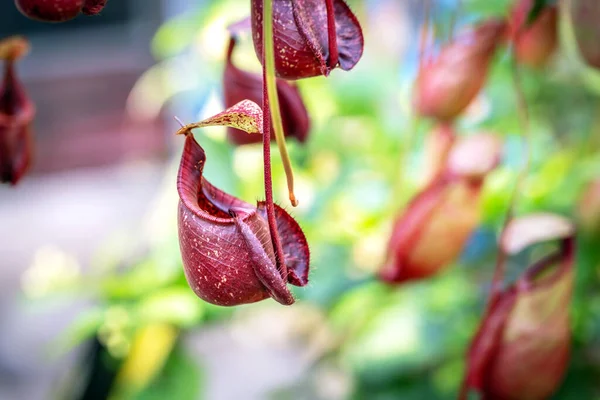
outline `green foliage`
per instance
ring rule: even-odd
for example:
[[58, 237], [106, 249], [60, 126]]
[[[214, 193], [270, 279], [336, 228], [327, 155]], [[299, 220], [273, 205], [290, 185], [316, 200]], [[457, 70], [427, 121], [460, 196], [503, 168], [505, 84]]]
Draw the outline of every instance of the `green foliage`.
[[176, 347], [171, 353], [165, 365], [161, 374], [143, 391], [134, 397], [132, 400], [160, 400], [170, 398], [180, 400], [194, 400], [203, 399], [202, 390], [204, 383], [203, 371], [199, 365], [186, 354], [184, 348]]

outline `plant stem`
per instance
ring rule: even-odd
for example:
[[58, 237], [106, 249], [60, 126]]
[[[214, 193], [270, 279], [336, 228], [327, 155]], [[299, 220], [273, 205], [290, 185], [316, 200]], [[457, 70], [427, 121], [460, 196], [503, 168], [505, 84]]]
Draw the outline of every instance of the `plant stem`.
[[513, 76], [513, 81], [516, 98], [518, 115], [520, 126], [522, 131], [523, 141], [525, 149], [525, 159], [521, 168], [518, 173], [514, 188], [510, 198], [500, 237], [497, 261], [492, 282], [491, 294], [488, 303], [488, 312], [500, 295], [502, 289], [505, 271], [504, 267], [507, 255], [502, 248], [503, 239], [507, 227], [514, 215], [515, 205], [524, 191], [525, 182], [529, 172], [531, 161], [531, 141], [529, 123], [529, 113], [526, 98], [523, 90], [519, 67], [513, 48], [511, 60], [511, 69]]
[[326, 0], [328, 31], [329, 58], [329, 68], [334, 69], [337, 65], [339, 61], [339, 56], [337, 42], [337, 32], [335, 22], [335, 11], [334, 7], [333, 0]]
[[[272, 183], [271, 156], [271, 124], [268, 115], [271, 110], [268, 92], [267, 68], [266, 67], [267, 51], [263, 51], [263, 113], [265, 117], [263, 125], [263, 147], [264, 169], [265, 200], [267, 217], [271, 238], [275, 253], [277, 266], [284, 282], [287, 282], [288, 273], [281, 241], [279, 236], [275, 214]], [[267, 9], [272, 15], [272, 0], [264, 0], [263, 8], [264, 12], [263, 17], [263, 22], [267, 16]], [[272, 41], [272, 36], [263, 29], [264, 41], [267, 42], [266, 38], [270, 36]], [[265, 50], [267, 47], [265, 42]]]
[[[282, 161], [286, 176], [290, 202], [294, 207], [299, 205], [294, 193], [294, 181], [290, 158], [287, 149], [284, 135], [278, 96], [277, 91], [275, 73], [275, 61], [273, 31], [273, 0], [263, 0], [263, 35], [264, 45], [263, 58], [263, 74], [270, 106], [270, 113], [276, 140]], [[268, 113], [269, 109], [264, 109], [265, 117], [265, 126], [269, 125]]]

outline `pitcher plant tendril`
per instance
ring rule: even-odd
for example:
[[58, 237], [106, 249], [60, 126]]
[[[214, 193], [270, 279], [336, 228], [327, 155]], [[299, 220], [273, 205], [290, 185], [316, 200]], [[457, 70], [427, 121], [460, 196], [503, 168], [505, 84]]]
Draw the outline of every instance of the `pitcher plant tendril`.
[[[506, 229], [513, 217], [515, 205], [519, 199], [519, 195], [523, 192], [526, 179], [529, 173], [531, 158], [531, 141], [529, 129], [529, 113], [526, 99], [523, 91], [518, 61], [514, 46], [511, 53], [511, 69], [520, 125], [525, 149], [525, 160], [518, 174], [509, 202], [500, 236], [501, 240], [505, 235]], [[499, 247], [496, 265], [492, 282], [491, 296], [488, 302], [488, 308], [494, 302], [499, 295], [502, 289], [502, 283], [505, 271], [504, 270], [506, 255]]]
[[[265, 205], [268, 225], [271, 233], [276, 259], [281, 260], [285, 259], [277, 227], [277, 222], [275, 216], [271, 163], [271, 134], [272, 124], [267, 122], [263, 127], [263, 149], [264, 171]], [[263, 67], [263, 116], [270, 110], [270, 103], [267, 89], [266, 68]], [[280, 272], [284, 280], [287, 279], [287, 266], [281, 264]]]
[[264, 44], [264, 60], [265, 80], [269, 102], [269, 110], [264, 110], [265, 113], [270, 112], [277, 144], [282, 161], [286, 176], [287, 183], [290, 202], [295, 207], [299, 204], [294, 193], [294, 181], [293, 172], [285, 140], [279, 102], [276, 85], [275, 76], [275, 63], [273, 33], [273, 0], [264, 0], [263, 9], [263, 18], [264, 30], [263, 34]]

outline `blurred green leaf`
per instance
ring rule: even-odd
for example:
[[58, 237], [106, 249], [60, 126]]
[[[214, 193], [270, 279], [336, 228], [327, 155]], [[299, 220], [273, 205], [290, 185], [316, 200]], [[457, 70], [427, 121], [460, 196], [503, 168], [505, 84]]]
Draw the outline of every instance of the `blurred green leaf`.
[[144, 323], [152, 323], [159, 322], [170, 323], [182, 327], [188, 327], [200, 322], [204, 313], [204, 302], [197, 297], [192, 291], [187, 288], [167, 288], [144, 298], [137, 306], [137, 316]]
[[184, 349], [177, 346], [168, 359], [161, 373], [154, 382], [150, 385], [142, 392], [135, 397], [135, 400], [162, 400], [166, 399], [189, 400], [197, 400], [205, 398], [202, 391], [204, 384], [204, 372], [201, 366], [197, 362], [187, 355]]

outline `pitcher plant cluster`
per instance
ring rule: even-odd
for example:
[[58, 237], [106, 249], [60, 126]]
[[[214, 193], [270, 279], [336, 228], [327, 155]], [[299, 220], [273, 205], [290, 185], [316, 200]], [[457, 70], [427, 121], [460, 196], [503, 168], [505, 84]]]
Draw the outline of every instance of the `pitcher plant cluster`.
[[[177, 133], [184, 137], [183, 151], [177, 176], [179, 241], [185, 276], [191, 289], [201, 299], [220, 306], [236, 306], [271, 298], [286, 306], [296, 301], [287, 284], [304, 287], [309, 281], [310, 262], [309, 244], [298, 222], [274, 200], [271, 164], [271, 141], [275, 140], [285, 169], [291, 206], [297, 205], [292, 167], [286, 146], [286, 138], [305, 143], [309, 138], [311, 120], [296, 81], [329, 74], [335, 69], [350, 71], [360, 60], [365, 46], [360, 22], [344, 0], [251, 0], [251, 16], [230, 26], [223, 75], [224, 111], [197, 123], [183, 124]], [[559, 9], [570, 18], [580, 55], [587, 65], [600, 70], [600, 4], [595, 0], [566, 0], [560, 1], [516, 0], [506, 17], [484, 20], [452, 36], [435, 52], [429, 39], [429, 9], [433, 0], [421, 0], [425, 15], [418, 73], [414, 85], [413, 109], [415, 116], [435, 122], [428, 135], [434, 166], [426, 184], [400, 211], [395, 221], [378, 278], [390, 285], [401, 285], [429, 278], [450, 267], [461, 254], [469, 238], [481, 222], [482, 190], [487, 176], [503, 161], [501, 136], [485, 130], [473, 135], [457, 135], [457, 122], [485, 86], [492, 63], [506, 48], [513, 63], [516, 101], [522, 109], [521, 129], [527, 137], [527, 105], [521, 93], [518, 70], [524, 66], [542, 71], [559, 47], [558, 30]], [[569, 307], [573, 294], [576, 224], [565, 217], [543, 212], [517, 216], [514, 210], [529, 163], [525, 160], [499, 238], [497, 257], [486, 307], [478, 329], [465, 356], [467, 366], [459, 399], [466, 399], [473, 390], [486, 399], [546, 399], [560, 386], [568, 363], [571, 338]], [[30, 128], [36, 111], [17, 78], [15, 63], [28, 52], [28, 41], [18, 36], [0, 42], [0, 57], [6, 66], [0, 94], [0, 170], [2, 181], [16, 185], [31, 163], [33, 144]], [[264, 198], [255, 205], [233, 196], [212, 185], [203, 175], [208, 156], [191, 131], [208, 126], [226, 126], [229, 141], [235, 146], [263, 143]], [[83, 14], [98, 15], [107, 1], [63, 0], [15, 0], [16, 7], [29, 18], [49, 22], [62, 22]], [[580, 204], [581, 227], [592, 232], [600, 226], [600, 183], [591, 183]], [[234, 63], [234, 52], [247, 31], [251, 36], [255, 52], [263, 73], [247, 71]], [[532, 249], [538, 249], [534, 262], [521, 266], [519, 276], [511, 283], [505, 275], [507, 261]]]
[[[272, 186], [270, 149], [272, 136], [276, 139], [286, 171], [291, 205], [296, 206], [292, 171], [285, 143], [285, 136], [295, 137], [300, 143], [306, 140], [310, 124], [309, 117], [294, 80], [329, 74], [334, 68], [351, 69], [360, 59], [363, 49], [363, 36], [358, 20], [344, 1], [262, 1], [251, 1], [251, 15], [249, 20], [239, 22], [232, 27], [223, 80], [225, 103], [230, 108], [207, 120], [185, 126], [178, 132], [187, 136], [177, 182], [181, 200], [179, 211], [179, 238], [185, 273], [191, 287], [200, 298], [217, 305], [235, 305], [254, 302], [270, 297], [285, 305], [295, 303], [287, 284], [302, 286], [307, 285], [310, 262], [309, 246], [302, 230], [288, 212], [274, 203]], [[202, 175], [205, 153], [190, 133], [192, 129], [212, 125], [227, 125], [229, 138], [238, 145], [262, 140], [263, 149], [265, 200], [254, 206], [221, 191], [208, 183]], [[238, 69], [231, 61], [238, 36], [244, 29], [251, 29], [255, 52], [262, 65], [262, 76]], [[262, 103], [262, 110], [256, 103]]]

